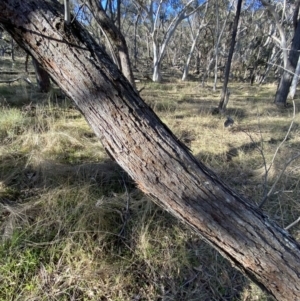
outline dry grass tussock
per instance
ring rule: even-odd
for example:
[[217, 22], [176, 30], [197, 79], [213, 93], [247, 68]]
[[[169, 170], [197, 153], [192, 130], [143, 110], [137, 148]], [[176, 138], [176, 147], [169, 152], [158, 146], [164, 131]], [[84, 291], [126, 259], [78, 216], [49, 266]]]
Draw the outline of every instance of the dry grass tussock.
[[[28, 100], [17, 98], [24, 89], [24, 83], [16, 83], [10, 87], [0, 86], [0, 229], [1, 233], [0, 256], [0, 300], [186, 300], [235, 300], [240, 301], [271, 300], [252, 283], [231, 267], [228, 262], [187, 228], [155, 205], [139, 191], [125, 173], [107, 157], [100, 143], [69, 100], [59, 97], [55, 89], [48, 95], [41, 95], [27, 87]], [[291, 132], [273, 160], [273, 156], [279, 144], [285, 136], [293, 117], [293, 109], [280, 110], [271, 105], [275, 87], [271, 85], [258, 87], [240, 83], [232, 85], [228, 113], [235, 121], [231, 129], [223, 128], [227, 116], [212, 115], [212, 109], [218, 104], [219, 92], [213, 93], [210, 86], [203, 88], [196, 82], [183, 83], [176, 82], [159, 84], [147, 83], [142, 96], [179, 138], [190, 147], [195, 156], [213, 169], [231, 186], [257, 204], [261, 201], [285, 166], [285, 162], [300, 151], [299, 126], [300, 122], [298, 102]], [[300, 216], [299, 196], [300, 160], [296, 159], [288, 166], [264, 206], [264, 210], [284, 228]], [[296, 225], [289, 230], [296, 238], [300, 240], [300, 226]]]

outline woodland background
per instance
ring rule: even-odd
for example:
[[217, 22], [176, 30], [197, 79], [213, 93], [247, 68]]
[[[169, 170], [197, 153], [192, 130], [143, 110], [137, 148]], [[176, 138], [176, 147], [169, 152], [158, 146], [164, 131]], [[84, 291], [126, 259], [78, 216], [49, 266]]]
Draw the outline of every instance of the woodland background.
[[[135, 187], [135, 183], [111, 160], [72, 102], [59, 90], [54, 82], [45, 83], [43, 78], [36, 79], [36, 70], [24, 52], [14, 43], [6, 32], [2, 31], [0, 43], [0, 140], [0, 224], [2, 239], [0, 250], [0, 300], [272, 300], [235, 270], [216, 252], [172, 217], [157, 207]], [[218, 110], [224, 79], [224, 72], [232, 39], [232, 33], [237, 3], [225, 1], [119, 1], [102, 1], [106, 14], [120, 30], [126, 39], [136, 86], [143, 98], [178, 137], [203, 162], [210, 167], [233, 188], [256, 204], [265, 200], [263, 210], [283, 228], [299, 219], [299, 99], [296, 89], [298, 79], [294, 79], [295, 90], [290, 89], [290, 100], [279, 101], [279, 106], [274, 105], [280, 81], [288, 68], [298, 15], [299, 2], [283, 1], [262, 4], [258, 1], [243, 2], [229, 76], [227, 107]], [[113, 57], [115, 50], [84, 3], [72, 1], [73, 16], [80, 20]], [[299, 240], [299, 224], [289, 228], [294, 237]], [[231, 127], [223, 127], [228, 115], [235, 121]], [[265, 197], [275, 183], [269, 197]]]

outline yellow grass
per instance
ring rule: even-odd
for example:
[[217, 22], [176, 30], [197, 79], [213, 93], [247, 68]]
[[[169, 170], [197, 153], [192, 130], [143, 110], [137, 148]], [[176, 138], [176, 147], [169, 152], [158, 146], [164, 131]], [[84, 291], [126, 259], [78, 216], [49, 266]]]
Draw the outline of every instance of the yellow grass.
[[[0, 256], [0, 300], [183, 300], [271, 300], [255, 285], [246, 279], [215, 251], [187, 228], [155, 205], [137, 189], [134, 184], [118, 166], [108, 158], [100, 143], [79, 113], [69, 100], [58, 98], [56, 89], [48, 95], [41, 95], [25, 87], [29, 98], [26, 102], [16, 99], [24, 89], [24, 84], [17, 83], [11, 87], [0, 85], [0, 126], [0, 229], [1, 233]], [[296, 98], [296, 113], [293, 127], [286, 141], [280, 149], [266, 179], [264, 163], [269, 167], [275, 151], [285, 136], [293, 118], [293, 108], [279, 109], [272, 105], [275, 85], [251, 86], [245, 83], [231, 83], [231, 96], [227, 112], [235, 121], [232, 129], [223, 128], [227, 116], [213, 115], [212, 111], [218, 104], [220, 89], [213, 93], [211, 84], [203, 88], [198, 82], [174, 82], [161, 84], [147, 83], [141, 95], [178, 137], [190, 147], [194, 155], [215, 171], [228, 184], [252, 202], [259, 203], [265, 193], [271, 186], [289, 158], [299, 152], [300, 141], [299, 130], [299, 100]], [[274, 193], [266, 203], [263, 210], [284, 228], [300, 216], [299, 195], [300, 159], [292, 162], [277, 185]], [[300, 225], [296, 225], [289, 231], [300, 240]]]

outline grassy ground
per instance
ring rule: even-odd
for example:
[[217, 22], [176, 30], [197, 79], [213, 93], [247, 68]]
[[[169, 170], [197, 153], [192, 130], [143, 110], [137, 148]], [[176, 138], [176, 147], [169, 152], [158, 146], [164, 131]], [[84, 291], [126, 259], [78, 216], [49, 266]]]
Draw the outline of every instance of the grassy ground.
[[[246, 279], [215, 251], [187, 228], [155, 205], [139, 191], [125, 173], [108, 158], [100, 143], [72, 103], [55, 88], [47, 95], [38, 93], [24, 82], [19, 81], [10, 85], [0, 84], [0, 229], [1, 233], [0, 256], [0, 300], [129, 300], [229, 300], [243, 301], [262, 300], [271, 300], [255, 285]], [[273, 106], [272, 101], [276, 86], [271, 85], [251, 86], [245, 83], [232, 83], [231, 96], [227, 113], [236, 121], [230, 130], [223, 126], [226, 116], [212, 115], [212, 110], [218, 103], [220, 88], [213, 94], [211, 85], [202, 88], [197, 81], [183, 83], [175, 79], [161, 84], [146, 83], [141, 95], [177, 136], [191, 148], [195, 156], [209, 166], [237, 191], [258, 204], [274, 182], [289, 159], [300, 151], [300, 132], [299, 99], [296, 99], [296, 114], [293, 119], [293, 108], [279, 109]], [[285, 227], [298, 218], [300, 214], [299, 196], [300, 162], [299, 158], [290, 164], [276, 186], [273, 195], [265, 202], [264, 211], [281, 226]], [[273, 161], [274, 154], [286, 135], [292, 121], [294, 126]], [[300, 225], [290, 228], [291, 233], [300, 241]], [[266, 178], [265, 167], [270, 167]]]

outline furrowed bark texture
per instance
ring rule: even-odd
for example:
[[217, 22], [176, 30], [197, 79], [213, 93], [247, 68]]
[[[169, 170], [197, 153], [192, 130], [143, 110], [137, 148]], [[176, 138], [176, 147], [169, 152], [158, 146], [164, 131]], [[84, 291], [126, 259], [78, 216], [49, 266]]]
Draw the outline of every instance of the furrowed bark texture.
[[63, 24], [63, 8], [54, 0], [42, 1], [0, 0], [0, 23], [11, 33], [15, 40], [31, 54], [75, 102], [105, 147], [116, 160], [131, 176], [143, 191], [152, 197], [158, 204], [189, 225], [202, 236], [237, 268], [272, 294], [278, 300], [299, 300], [300, 292], [300, 249], [298, 244], [283, 230], [271, 222], [260, 210], [248, 203], [228, 188], [209, 170], [195, 159], [137, 94], [107, 55], [77, 23], [73, 22], [69, 27]]

